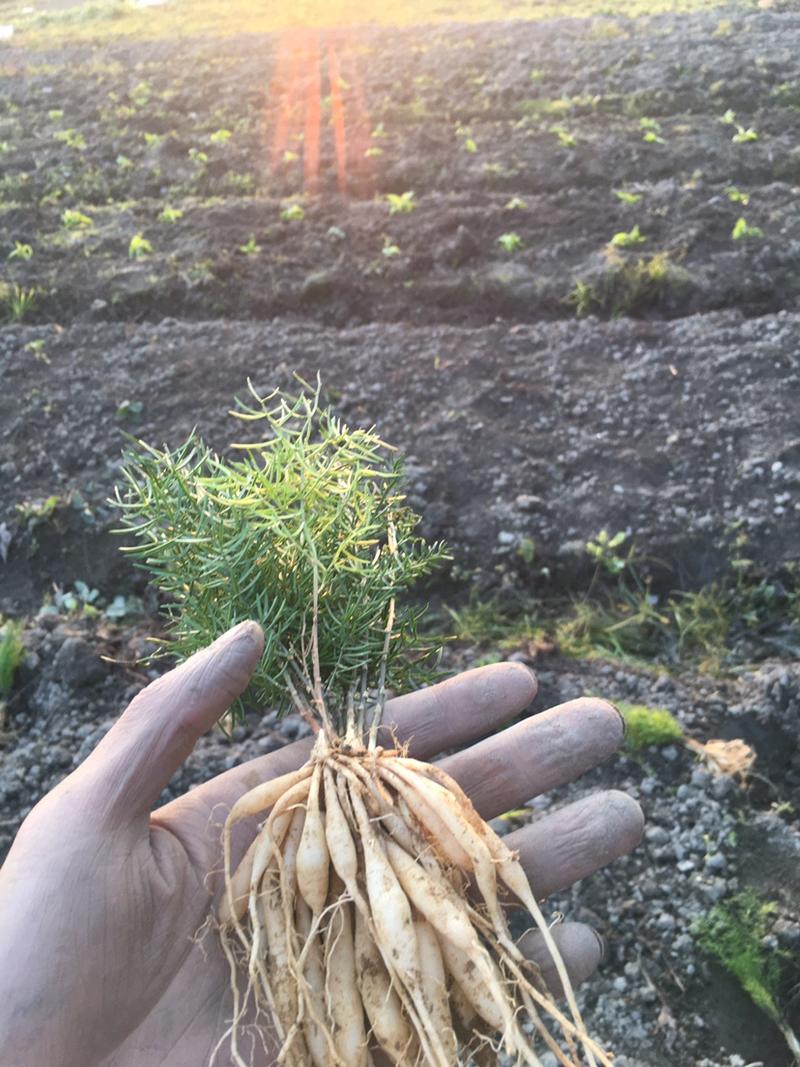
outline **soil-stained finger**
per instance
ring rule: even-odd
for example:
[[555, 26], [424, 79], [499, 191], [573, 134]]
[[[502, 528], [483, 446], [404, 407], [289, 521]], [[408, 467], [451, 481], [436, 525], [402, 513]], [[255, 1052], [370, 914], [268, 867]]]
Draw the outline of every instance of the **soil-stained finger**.
[[[568, 922], [552, 927], [551, 933], [563, 960], [573, 987], [589, 978], [604, 959], [605, 947], [603, 940], [592, 927], [582, 923]], [[552, 959], [540, 932], [531, 929], [520, 939], [519, 946], [526, 956], [537, 964], [551, 993], [558, 998], [563, 997], [563, 990]]]
[[531, 798], [574, 779], [605, 760], [621, 746], [624, 735], [624, 720], [614, 706], [608, 702], [592, 698], [579, 698], [531, 717], [442, 761], [442, 766], [459, 784], [485, 819], [490, 819], [522, 804]]
[[638, 803], [622, 791], [610, 790], [589, 795], [506, 836], [504, 840], [511, 849], [519, 850], [519, 858], [535, 894], [538, 899], [563, 889], [612, 862], [633, 849], [641, 839], [644, 826], [644, 816]]

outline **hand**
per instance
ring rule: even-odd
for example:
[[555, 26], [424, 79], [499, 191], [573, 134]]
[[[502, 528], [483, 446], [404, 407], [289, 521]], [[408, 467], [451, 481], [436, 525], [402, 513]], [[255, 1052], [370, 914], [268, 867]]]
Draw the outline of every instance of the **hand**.
[[[152, 812], [160, 792], [197, 743], [245, 688], [261, 653], [264, 641], [258, 625], [245, 622], [141, 692], [85, 762], [38, 803], [22, 826], [0, 874], [0, 1031], [4, 1036], [4, 1060], [18, 1067], [156, 1067], [203, 1067], [226, 1027], [231, 1008], [228, 969], [213, 932], [201, 937], [201, 927], [222, 896], [220, 827], [231, 804], [252, 786], [301, 765], [310, 750], [310, 738], [226, 772]], [[610, 703], [583, 698], [521, 722], [442, 761], [487, 819], [576, 777], [612, 754], [622, 742], [622, 719]], [[536, 693], [534, 676], [522, 665], [504, 663], [469, 671], [439, 685], [391, 700], [385, 717], [418, 758], [433, 759], [441, 750], [469, 744], [524, 711]], [[608, 792], [589, 796], [510, 835], [539, 897], [560, 890], [630, 850], [639, 841], [643, 820], [638, 805], [622, 793]], [[601, 959], [601, 941], [588, 926], [566, 922], [554, 932], [571, 976], [578, 982], [589, 975]], [[546, 978], [553, 974], [536, 934], [523, 945], [541, 963]], [[224, 1044], [215, 1063], [229, 1064]], [[271, 1063], [262, 1052], [257, 1067]]]

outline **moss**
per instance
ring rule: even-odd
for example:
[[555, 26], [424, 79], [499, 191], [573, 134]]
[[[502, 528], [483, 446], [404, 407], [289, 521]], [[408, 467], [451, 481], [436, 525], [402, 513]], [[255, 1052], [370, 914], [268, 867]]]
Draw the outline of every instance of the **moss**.
[[665, 709], [653, 708], [643, 705], [634, 705], [620, 702], [617, 706], [623, 715], [627, 726], [626, 747], [631, 751], [637, 753], [649, 746], [663, 746], [682, 739], [683, 731], [680, 725], [673, 715]]
[[695, 923], [693, 931], [699, 945], [705, 952], [714, 957], [735, 977], [757, 1006], [776, 1022], [781, 1021], [776, 999], [777, 989], [780, 977], [780, 955], [764, 946], [763, 939], [767, 931], [769, 917], [775, 906], [763, 901], [751, 890], [745, 890], [717, 906], [707, 915]]
[[22, 660], [25, 651], [21, 636], [22, 632], [21, 624], [8, 621], [0, 632], [0, 698], [7, 696], [12, 687], [16, 671]]

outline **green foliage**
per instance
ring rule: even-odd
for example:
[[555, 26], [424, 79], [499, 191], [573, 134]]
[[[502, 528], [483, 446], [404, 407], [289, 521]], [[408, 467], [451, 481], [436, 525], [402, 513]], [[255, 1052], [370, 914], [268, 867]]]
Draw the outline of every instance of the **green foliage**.
[[150, 241], [145, 238], [142, 234], [135, 234], [131, 239], [128, 250], [128, 258], [134, 260], [140, 260], [146, 258], [152, 254], [152, 246]]
[[87, 146], [84, 136], [79, 132], [73, 129], [67, 129], [69, 130], [59, 131], [54, 134], [54, 138], [59, 141], [66, 144], [68, 147], [78, 151], [84, 151]]
[[736, 241], [756, 239], [763, 237], [763, 232], [759, 227], [748, 224], [744, 217], [740, 217], [736, 222], [731, 232], [732, 239]]
[[751, 128], [745, 128], [741, 126], [737, 126], [737, 131], [732, 138], [733, 143], [740, 144], [753, 142], [758, 140], [758, 135], [755, 129]]
[[666, 746], [683, 738], [683, 731], [678, 721], [668, 710], [664, 709], [618, 702], [617, 707], [624, 717], [626, 725], [625, 745], [628, 750], [634, 753], [639, 753], [649, 746]]
[[244, 255], [251, 257], [257, 256], [261, 250], [261, 246], [257, 244], [255, 237], [252, 233], [249, 237], [247, 242], [239, 247], [239, 251]]
[[497, 242], [503, 249], [507, 253], [512, 254], [523, 247], [523, 242], [521, 237], [515, 232], [510, 232], [502, 234], [498, 237]]
[[647, 143], [651, 143], [666, 144], [665, 140], [661, 135], [661, 125], [655, 120], [651, 118], [642, 117], [639, 124], [640, 128], [643, 132], [643, 140]]
[[293, 203], [281, 211], [280, 217], [284, 221], [302, 221], [305, 217], [305, 212], [302, 206], [297, 203]]
[[606, 257], [609, 267], [599, 287], [600, 302], [616, 314], [633, 313], [643, 308], [659, 304], [672, 292], [677, 292], [690, 281], [689, 273], [671, 259], [669, 252], [661, 251], [650, 255], [624, 256], [612, 247], [608, 247]]
[[638, 193], [634, 193], [623, 189], [615, 190], [614, 191], [615, 196], [622, 202], [629, 205], [634, 205], [640, 202], [642, 198], [642, 194]]
[[504, 210], [512, 211], [517, 210], [527, 210], [527, 202], [522, 198], [514, 195], [504, 206]]
[[416, 207], [413, 191], [407, 191], [401, 194], [396, 194], [390, 193], [386, 195], [390, 215], [411, 213]]
[[178, 221], [182, 218], [184, 213], [181, 209], [177, 209], [165, 204], [165, 206], [159, 214], [159, 221], [170, 223], [174, 223]]
[[630, 556], [622, 556], [618, 551], [627, 539], [627, 535], [623, 530], [611, 535], [603, 528], [596, 537], [586, 543], [587, 554], [601, 567], [611, 574], [616, 576], [622, 573], [629, 561]]
[[751, 890], [747, 889], [719, 904], [693, 925], [693, 933], [700, 947], [716, 959], [734, 976], [756, 1005], [762, 1009], [774, 1022], [780, 1023], [780, 1013], [776, 1000], [780, 974], [780, 958], [777, 953], [769, 951], [762, 942], [768, 931], [768, 920], [775, 906], [763, 901]]
[[209, 138], [211, 143], [217, 145], [226, 145], [232, 136], [232, 131], [227, 129], [221, 128], [212, 133]]
[[65, 209], [61, 216], [62, 225], [69, 230], [73, 230], [89, 228], [93, 226], [93, 222], [92, 218], [76, 209]]
[[577, 143], [575, 136], [568, 131], [563, 126], [557, 125], [551, 126], [551, 131], [557, 138], [562, 147], [571, 148], [576, 147]]
[[582, 318], [589, 314], [592, 305], [600, 303], [599, 299], [593, 286], [578, 279], [574, 283], [573, 288], [565, 299], [567, 303], [574, 307], [577, 318]]
[[33, 256], [33, 249], [31, 245], [17, 240], [14, 247], [7, 257], [10, 260], [16, 260], [29, 261]]
[[7, 697], [12, 688], [16, 671], [24, 656], [25, 650], [22, 638], [22, 624], [7, 620], [0, 631], [0, 698]]
[[126, 490], [116, 493], [124, 525], [139, 541], [129, 548], [168, 598], [169, 650], [183, 660], [234, 624], [249, 617], [262, 622], [267, 646], [251, 685], [251, 699], [260, 706], [286, 706], [287, 678], [306, 692], [310, 689], [312, 634], [317, 626], [320, 670], [330, 713], [341, 729], [346, 693], [362, 686], [364, 674], [375, 685], [385, 656], [387, 684], [401, 687], [425, 676], [431, 647], [417, 636], [419, 610], [400, 605], [387, 643], [386, 631], [393, 601], [446, 557], [442, 545], [428, 545], [414, 533], [418, 517], [403, 504], [401, 464], [387, 455], [387, 446], [371, 431], [349, 429], [319, 403], [319, 389], [294, 399], [278, 392], [261, 399], [251, 387], [252, 401], [231, 413], [261, 435], [257, 441], [234, 446], [243, 458], [225, 462], [194, 435], [178, 450], [163, 452], [141, 443], [125, 457]]
[[16, 283], [10, 283], [0, 282], [0, 321], [15, 323], [23, 322], [35, 305], [39, 296], [39, 290], [34, 287], [23, 287]]
[[750, 195], [747, 193], [742, 191], [735, 186], [726, 186], [724, 191], [729, 200], [733, 203], [740, 203], [744, 206], [748, 205], [750, 201]]
[[616, 248], [627, 248], [636, 246], [645, 243], [647, 238], [641, 234], [640, 228], [637, 223], [630, 231], [621, 231], [614, 234], [610, 241], [610, 245]]

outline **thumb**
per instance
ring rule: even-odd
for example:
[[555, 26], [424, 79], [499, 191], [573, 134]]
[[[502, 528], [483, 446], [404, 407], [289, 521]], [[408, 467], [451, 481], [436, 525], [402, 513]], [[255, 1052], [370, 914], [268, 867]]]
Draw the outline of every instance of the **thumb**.
[[75, 774], [73, 786], [89, 797], [94, 816], [119, 827], [149, 812], [164, 787], [190, 754], [200, 736], [214, 725], [246, 688], [264, 648], [263, 632], [256, 622], [246, 621], [229, 630], [212, 644], [152, 683], [139, 694]]

